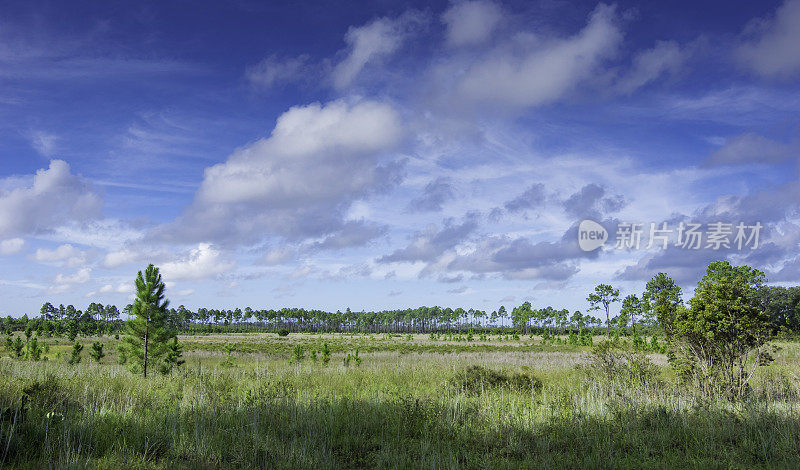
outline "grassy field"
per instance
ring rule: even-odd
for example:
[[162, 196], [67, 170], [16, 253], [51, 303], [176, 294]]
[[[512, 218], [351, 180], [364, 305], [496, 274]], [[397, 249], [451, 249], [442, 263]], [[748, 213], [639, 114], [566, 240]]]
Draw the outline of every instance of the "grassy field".
[[[86, 339], [83, 362], [73, 367], [63, 362], [70, 345], [51, 339], [47, 362], [0, 360], [0, 453], [3, 468], [235, 468], [798, 468], [800, 464], [800, 344], [782, 343], [774, 361], [757, 376], [751, 400], [738, 404], [705, 400], [677, 383], [660, 354], [650, 354], [654, 369], [638, 381], [627, 377], [609, 377], [593, 367], [589, 347], [543, 344], [540, 338], [447, 341], [426, 336], [348, 335], [250, 334], [183, 337], [186, 364], [173, 375], [142, 378], [131, 374], [110, 355], [97, 365], [85, 354], [93, 338]], [[326, 341], [334, 354], [327, 367], [309, 356]], [[493, 379], [481, 381], [465, 371], [477, 365]], [[362, 363], [344, 366], [343, 359], [358, 348]], [[302, 362], [291, 358], [296, 345], [302, 345], [306, 358]], [[116, 340], [104, 338], [110, 353]]]

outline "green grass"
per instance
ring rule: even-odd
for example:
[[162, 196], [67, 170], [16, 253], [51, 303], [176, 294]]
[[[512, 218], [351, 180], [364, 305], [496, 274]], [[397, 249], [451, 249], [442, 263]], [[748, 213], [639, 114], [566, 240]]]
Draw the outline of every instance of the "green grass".
[[[495, 350], [456, 343], [457, 351], [415, 350], [413, 354], [401, 354], [402, 337], [383, 341], [384, 348], [360, 349], [364, 362], [360, 367], [344, 367], [342, 357], [357, 340], [326, 337], [335, 354], [327, 368], [315, 363], [289, 364], [286, 345], [315, 344], [320, 338], [291, 335], [285, 342], [263, 335], [247, 340], [209, 336], [196, 343], [210, 345], [187, 352], [185, 369], [171, 376], [137, 377], [106, 357], [100, 365], [85, 362], [72, 368], [61, 361], [29, 362], [0, 359], [0, 457], [5, 468], [248, 468], [795, 468], [800, 466], [800, 389], [797, 344], [784, 344], [775, 361], [756, 381], [753, 399], [746, 403], [708, 402], [676, 384], [667, 367], [659, 367], [659, 385], [635, 385], [607, 380], [588, 369], [585, 348], [558, 346], [514, 346], [498, 344]], [[480, 365], [506, 375], [525, 374], [542, 380], [542, 390], [489, 386], [476, 393], [451, 385], [470, 365]], [[224, 342], [281, 345], [277, 348], [231, 353], [231, 366], [222, 367]], [[415, 338], [416, 346], [443, 346]]]

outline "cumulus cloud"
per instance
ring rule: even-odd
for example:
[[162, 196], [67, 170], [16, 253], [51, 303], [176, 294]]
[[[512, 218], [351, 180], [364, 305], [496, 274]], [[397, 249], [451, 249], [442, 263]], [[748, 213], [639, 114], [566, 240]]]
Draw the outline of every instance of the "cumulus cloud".
[[71, 174], [69, 165], [61, 160], [52, 160], [48, 169], [37, 170], [30, 187], [18, 187], [8, 190], [1, 189], [8, 184], [9, 180], [0, 180], [0, 237], [7, 236], [46, 233], [61, 225], [71, 222], [80, 222], [100, 216], [101, 199], [81, 176]]
[[418, 261], [433, 262], [443, 253], [454, 248], [463, 241], [477, 229], [478, 225], [476, 215], [470, 215], [460, 224], [455, 223], [453, 219], [447, 219], [441, 229], [432, 224], [424, 230], [414, 235], [410, 244], [406, 246], [378, 259], [379, 263], [402, 262], [414, 262]]
[[311, 248], [314, 249], [341, 249], [362, 246], [375, 239], [384, 235], [387, 231], [388, 227], [382, 225], [367, 223], [362, 220], [357, 221], [349, 221], [344, 224], [341, 229], [324, 239], [323, 241], [314, 243]]
[[103, 265], [107, 268], [114, 268], [137, 261], [140, 257], [139, 253], [128, 249], [117, 250], [106, 254], [103, 260]]
[[585, 253], [578, 248], [576, 225], [566, 232], [563, 237], [554, 242], [548, 241], [534, 242], [526, 238], [511, 238], [504, 236], [493, 236], [479, 240], [470, 251], [460, 254], [447, 262], [446, 269], [453, 271], [463, 271], [478, 274], [498, 274], [508, 279], [530, 280], [530, 279], [563, 281], [578, 273], [578, 260], [597, 258], [599, 251]]
[[459, 287], [447, 290], [447, 293], [454, 294], [461, 294], [468, 293], [469, 288], [466, 286], [461, 286]]
[[94, 291], [89, 292], [86, 294], [86, 298], [92, 298], [96, 297], [101, 294], [132, 294], [134, 290], [134, 286], [133, 282], [128, 282], [124, 283], [120, 283], [115, 285], [111, 284], [106, 284]]
[[463, 281], [465, 275], [461, 274], [457, 274], [459, 275], [450, 276], [446, 276], [444, 275], [439, 277], [438, 280], [439, 282], [448, 283], [457, 283]]
[[350, 85], [364, 68], [370, 63], [390, 55], [397, 51], [409, 35], [424, 19], [418, 12], [408, 12], [397, 18], [379, 18], [363, 26], [350, 28], [344, 38], [348, 46], [345, 58], [334, 67], [332, 74], [334, 85], [338, 88], [344, 88]]
[[200, 243], [185, 256], [178, 260], [161, 264], [160, 270], [166, 280], [172, 281], [183, 280], [199, 280], [211, 278], [228, 271], [234, 268], [235, 262], [228, 260], [224, 254], [209, 243]]
[[448, 178], [444, 177], [439, 177], [426, 185], [421, 195], [411, 201], [408, 208], [411, 212], [423, 212], [427, 211], [440, 212], [442, 209], [442, 204], [455, 197], [455, 192], [452, 184]]
[[156, 233], [161, 239], [183, 241], [252, 242], [272, 233], [290, 239], [300, 239], [330, 234], [343, 228], [345, 212], [356, 199], [393, 188], [402, 177], [402, 162], [389, 155], [400, 143], [404, 132], [399, 115], [390, 105], [374, 101], [363, 101], [351, 104], [343, 101], [335, 101], [324, 105], [314, 104], [292, 108], [279, 117], [270, 137], [259, 140], [234, 152], [225, 162], [206, 169], [202, 183], [191, 206], [172, 224], [157, 229]]
[[12, 255], [17, 253], [21, 251], [25, 244], [24, 240], [20, 238], [13, 238], [9, 239], [0, 241], [0, 255]]
[[281, 247], [273, 248], [264, 253], [256, 262], [263, 265], [270, 266], [274, 266], [284, 264], [295, 259], [297, 255], [297, 250], [288, 246], [283, 246]]
[[247, 80], [256, 87], [266, 89], [281, 85], [298, 79], [308, 74], [311, 70], [310, 57], [304, 54], [293, 58], [280, 58], [273, 55], [252, 66], [247, 68], [245, 75]]
[[[702, 249], [685, 249], [670, 245], [667, 250], [646, 254], [634, 264], [621, 269], [617, 277], [624, 280], [645, 280], [660, 272], [667, 272], [680, 283], [690, 283], [699, 279], [708, 263], [715, 260], [725, 259], [744, 262], [763, 270], [770, 265], [790, 265], [787, 260], [794, 258], [800, 245], [800, 232], [787, 220], [796, 218], [800, 213], [800, 182], [794, 181], [783, 185], [742, 195], [724, 196], [700, 209], [690, 217], [685, 215], [675, 216], [674, 225], [681, 221], [701, 224], [704, 231], [710, 223], [720, 222], [736, 224], [740, 222], [750, 226], [758, 222], [763, 226], [759, 235], [759, 248], [739, 250], [732, 242], [730, 247], [717, 249], [708, 248], [704, 237]], [[791, 272], [790, 268], [782, 274]]]
[[61, 264], [67, 267], [75, 267], [80, 266], [86, 263], [86, 253], [69, 244], [63, 244], [52, 250], [40, 248], [31, 256], [33, 260], [43, 263], [54, 263]]
[[446, 26], [446, 42], [451, 46], [467, 46], [482, 43], [489, 38], [503, 17], [502, 8], [494, 2], [481, 0], [459, 2], [453, 5], [443, 13], [442, 20]]
[[603, 216], [620, 210], [625, 204], [625, 200], [621, 195], [605, 196], [606, 192], [606, 188], [593, 183], [589, 183], [561, 203], [566, 213], [572, 216], [583, 219], [587, 218], [598, 219]]
[[60, 293], [65, 292], [75, 285], [87, 283], [91, 278], [91, 268], [82, 268], [75, 272], [76, 273], [66, 275], [59, 273], [54, 279], [53, 284], [48, 290], [52, 293]]
[[617, 25], [617, 17], [614, 7], [601, 4], [591, 14], [586, 27], [572, 37], [548, 40], [528, 35], [524, 37], [524, 43], [498, 48], [468, 67], [457, 87], [462, 97], [474, 102], [517, 107], [535, 106], [552, 102], [562, 97], [582, 82], [593, 77], [597, 68], [603, 61], [616, 53], [623, 35]]
[[769, 139], [755, 133], [745, 133], [727, 140], [723, 146], [712, 153], [704, 164], [710, 166], [733, 165], [755, 163], [777, 163], [791, 158], [800, 156], [800, 146], [787, 144]]
[[520, 195], [504, 204], [506, 210], [512, 213], [519, 212], [528, 209], [533, 209], [542, 205], [545, 200], [545, 187], [540, 182], [532, 185]]
[[800, 56], [797, 52], [797, 44], [800, 44], [800, 0], [787, 0], [778, 8], [773, 17], [756, 20], [750, 24], [746, 33], [750, 37], [736, 50], [736, 56], [742, 66], [759, 75], [770, 78], [788, 79], [800, 73]]

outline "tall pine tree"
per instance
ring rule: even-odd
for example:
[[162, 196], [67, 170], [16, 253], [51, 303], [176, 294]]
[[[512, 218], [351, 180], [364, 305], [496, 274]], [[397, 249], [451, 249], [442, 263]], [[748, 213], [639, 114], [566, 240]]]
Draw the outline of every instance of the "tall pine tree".
[[136, 297], [131, 309], [132, 317], [126, 322], [126, 335], [123, 339], [123, 347], [127, 356], [132, 362], [132, 366], [137, 369], [141, 368], [143, 375], [147, 377], [148, 367], [158, 364], [159, 360], [168, 352], [168, 341], [176, 335], [165, 326], [169, 302], [164, 295], [165, 285], [157, 268], [150, 264], [143, 273], [139, 271], [135, 282], [136, 286]]

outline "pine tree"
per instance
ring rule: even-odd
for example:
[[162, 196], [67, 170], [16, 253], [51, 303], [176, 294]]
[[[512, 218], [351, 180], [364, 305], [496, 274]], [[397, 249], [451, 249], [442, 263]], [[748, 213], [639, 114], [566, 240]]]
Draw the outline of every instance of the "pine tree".
[[76, 341], [73, 346], [70, 357], [67, 362], [71, 365], [77, 364], [81, 362], [81, 353], [84, 347], [82, 344]]
[[326, 341], [323, 345], [322, 350], [322, 361], [323, 365], [327, 366], [330, 360], [331, 355], [331, 351]]
[[21, 358], [23, 354], [24, 344], [20, 336], [16, 336], [15, 340], [11, 344], [10, 342], [11, 348], [12, 357], [17, 359]]
[[90, 356], [94, 359], [96, 363], [100, 363], [101, 359], [106, 356], [103, 350], [103, 345], [100, 341], [96, 341], [92, 344], [92, 348], [90, 351]]
[[137, 293], [131, 309], [131, 317], [126, 324], [126, 336], [123, 340], [123, 345], [127, 356], [135, 370], [141, 369], [143, 376], [147, 377], [148, 367], [159, 363], [160, 359], [168, 352], [167, 342], [176, 335], [165, 326], [166, 313], [169, 303], [164, 294], [165, 286], [158, 269], [150, 264], [143, 274], [140, 270], [135, 281]]
[[26, 355], [30, 360], [37, 361], [41, 360], [42, 349], [38, 342], [38, 338], [34, 335], [26, 344]]
[[178, 367], [186, 362], [182, 359], [182, 347], [178, 341], [176, 336], [173, 336], [171, 341], [167, 342], [166, 353], [160, 368], [161, 373], [165, 374], [170, 372], [173, 368]]

